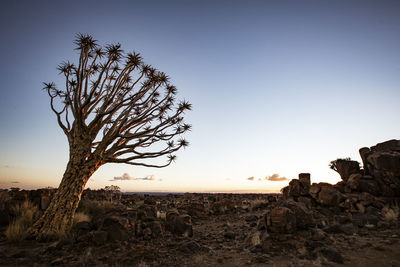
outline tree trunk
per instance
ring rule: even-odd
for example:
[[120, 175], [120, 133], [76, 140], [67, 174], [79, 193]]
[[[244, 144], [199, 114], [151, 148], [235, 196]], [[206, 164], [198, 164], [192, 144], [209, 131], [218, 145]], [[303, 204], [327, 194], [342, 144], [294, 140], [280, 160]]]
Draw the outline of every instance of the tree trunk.
[[60, 184], [49, 206], [45, 211], [43, 215], [32, 227], [29, 231], [29, 236], [33, 237], [39, 240], [46, 240], [58, 238], [63, 235], [71, 228], [74, 214], [80, 201], [82, 193], [87, 182], [90, 177], [102, 164], [100, 161], [88, 160], [82, 155], [70, 155], [70, 159]]

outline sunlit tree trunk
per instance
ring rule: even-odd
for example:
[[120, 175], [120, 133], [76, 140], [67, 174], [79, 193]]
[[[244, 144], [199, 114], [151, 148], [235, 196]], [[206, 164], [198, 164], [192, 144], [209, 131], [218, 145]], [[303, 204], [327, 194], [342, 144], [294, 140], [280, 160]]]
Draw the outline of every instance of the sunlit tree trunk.
[[83, 149], [86, 145], [77, 143], [71, 147], [69, 162], [66, 169], [61, 182], [49, 206], [45, 211], [41, 218], [37, 221], [31, 229], [29, 234], [39, 240], [56, 238], [63, 234], [71, 228], [74, 214], [78, 206], [81, 196], [86, 184], [90, 177], [102, 164], [101, 160], [87, 158], [87, 153], [85, 153], [87, 149]]

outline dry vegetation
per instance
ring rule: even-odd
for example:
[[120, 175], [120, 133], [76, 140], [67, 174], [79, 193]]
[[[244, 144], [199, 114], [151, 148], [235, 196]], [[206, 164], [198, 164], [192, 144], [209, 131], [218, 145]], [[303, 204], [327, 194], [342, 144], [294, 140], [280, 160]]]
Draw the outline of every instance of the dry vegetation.
[[400, 208], [398, 203], [394, 203], [396, 204], [391, 205], [391, 207], [385, 207], [383, 212], [383, 216], [386, 221], [392, 224], [397, 223], [400, 213]]
[[11, 242], [18, 242], [23, 240], [26, 236], [28, 228], [33, 225], [33, 223], [36, 218], [38, 214], [38, 208], [32, 202], [26, 201], [22, 203], [14, 205], [11, 209], [12, 212], [15, 216], [15, 218], [7, 228], [5, 232], [7, 239]]
[[82, 213], [90, 217], [91, 218], [104, 215], [108, 211], [113, 208], [114, 204], [110, 202], [106, 201], [104, 201], [88, 200], [85, 199], [80, 201], [79, 206], [75, 215], [76, 217], [78, 213]]
[[75, 225], [80, 222], [90, 222], [91, 220], [90, 216], [83, 212], [76, 212], [74, 216], [73, 226], [74, 225]]

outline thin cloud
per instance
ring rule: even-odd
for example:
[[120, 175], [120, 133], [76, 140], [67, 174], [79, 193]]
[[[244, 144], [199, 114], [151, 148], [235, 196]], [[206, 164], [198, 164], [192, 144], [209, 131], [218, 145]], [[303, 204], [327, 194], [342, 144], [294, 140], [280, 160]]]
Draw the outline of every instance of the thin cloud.
[[254, 179], [253, 175], [252, 177], [247, 178], [247, 180], [251, 181], [255, 180]]
[[265, 180], [272, 181], [284, 181], [289, 180], [288, 178], [284, 177], [282, 177], [278, 174], [274, 174], [271, 176], [267, 176], [266, 175]]
[[12, 181], [11, 183], [15, 184], [19, 184], [21, 182], [17, 181]]
[[144, 177], [133, 177], [128, 174], [129, 173], [125, 173], [121, 176], [117, 176], [112, 179], [108, 180], [111, 181], [122, 181], [135, 180], [150, 181], [154, 181], [156, 176], [152, 175]]

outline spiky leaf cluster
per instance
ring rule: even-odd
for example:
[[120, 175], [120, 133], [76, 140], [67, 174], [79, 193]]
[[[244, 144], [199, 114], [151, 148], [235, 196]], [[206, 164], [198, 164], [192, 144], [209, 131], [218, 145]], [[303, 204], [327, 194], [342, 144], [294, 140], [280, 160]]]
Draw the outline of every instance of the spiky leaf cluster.
[[[78, 34], [74, 43], [80, 55], [78, 64], [74, 64], [68, 61], [60, 64], [58, 69], [65, 78], [65, 83], [62, 90], [57, 89], [54, 83], [44, 83], [44, 89], [48, 92], [51, 108], [57, 116], [58, 123], [67, 136], [70, 143], [74, 142], [75, 138], [80, 138], [90, 143], [91, 150], [89, 157], [98, 157], [104, 162], [125, 163], [135, 165], [154, 167], [163, 167], [168, 165], [177, 158], [173, 153], [187, 146], [188, 142], [180, 136], [191, 129], [191, 125], [184, 123], [184, 113], [192, 108], [189, 102], [176, 100], [177, 89], [169, 81], [169, 77], [164, 73], [144, 63], [139, 53], [124, 53], [120, 44], [113, 44], [102, 47], [89, 35]], [[166, 163], [160, 164], [151, 164], [140, 161], [144, 159], [153, 159], [166, 156]]]

